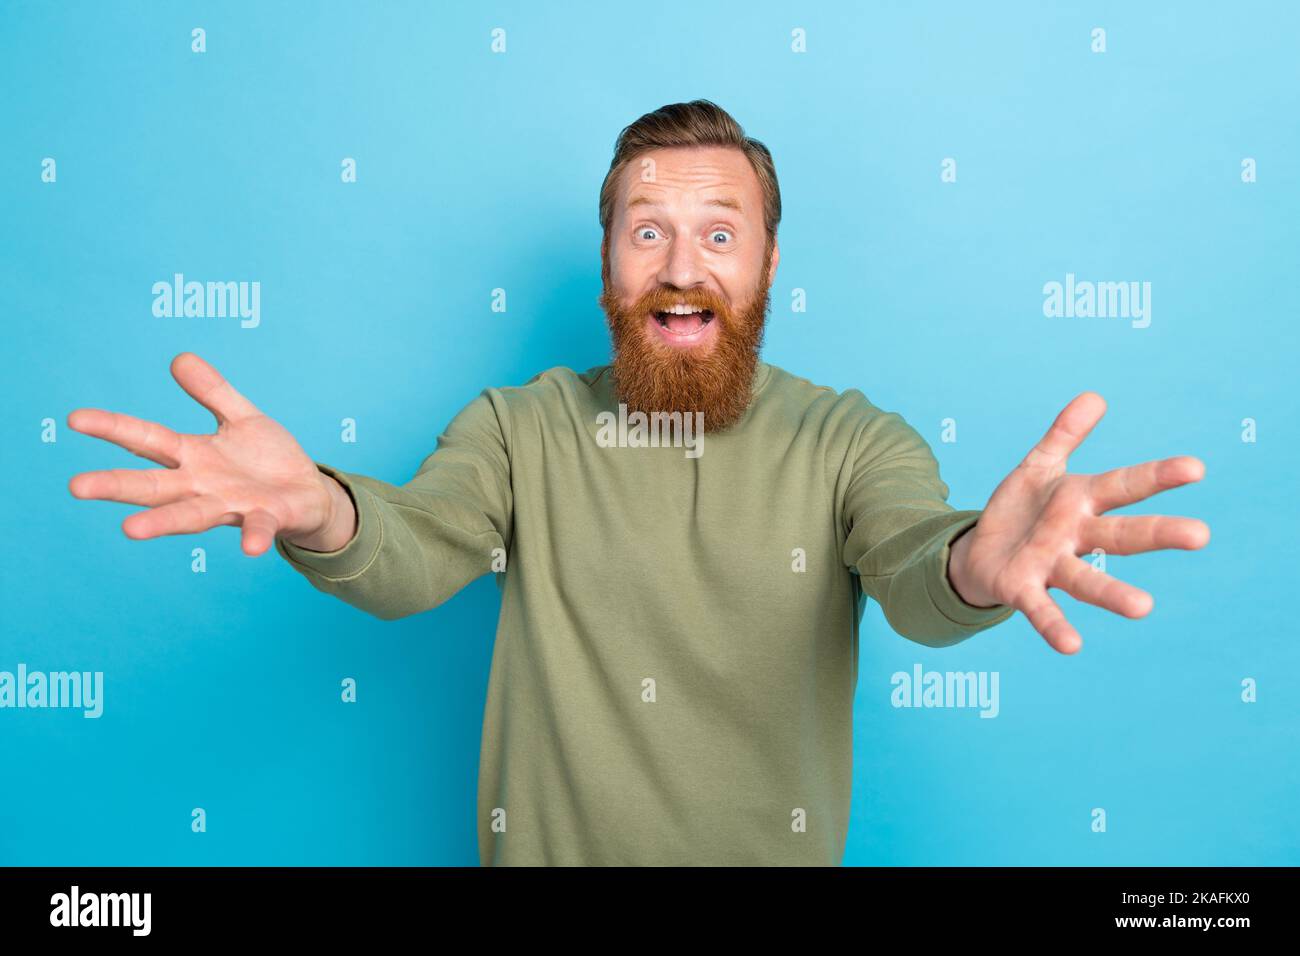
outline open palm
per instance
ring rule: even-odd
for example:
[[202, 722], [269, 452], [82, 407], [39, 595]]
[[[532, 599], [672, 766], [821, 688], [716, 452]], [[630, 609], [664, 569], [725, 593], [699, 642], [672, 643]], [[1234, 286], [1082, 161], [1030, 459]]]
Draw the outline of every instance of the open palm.
[[261, 555], [273, 545], [275, 536], [311, 535], [330, 521], [334, 500], [319, 470], [287, 430], [257, 409], [201, 357], [189, 352], [178, 355], [171, 364], [172, 375], [183, 389], [217, 418], [217, 432], [200, 435], [179, 433], [157, 423], [99, 409], [79, 408], [68, 414], [68, 425], [74, 430], [115, 443], [138, 456], [166, 467], [148, 470], [116, 469], [80, 473], [70, 480], [69, 489], [76, 498], [108, 500], [148, 506], [124, 519], [122, 528], [129, 538], [144, 539], [173, 534], [198, 533], [219, 525], [240, 525], [242, 549], [249, 555]]
[[951, 576], [965, 599], [975, 604], [1007, 604], [1020, 610], [1050, 645], [1062, 653], [1076, 653], [1083, 641], [1046, 589], [1056, 587], [1080, 600], [1134, 619], [1151, 611], [1154, 601], [1147, 592], [1114, 578], [1080, 557], [1099, 550], [1106, 554], [1125, 555], [1167, 548], [1198, 549], [1209, 541], [1209, 527], [1197, 519], [1163, 515], [1105, 516], [1106, 511], [1143, 500], [1159, 492], [1202, 479], [1205, 470], [1202, 461], [1189, 455], [1151, 461], [1096, 474], [1068, 474], [1066, 461], [1106, 411], [1105, 401], [1095, 392], [1083, 392], [1064, 408], [1044, 437], [996, 489], [972, 530], [953, 545]]

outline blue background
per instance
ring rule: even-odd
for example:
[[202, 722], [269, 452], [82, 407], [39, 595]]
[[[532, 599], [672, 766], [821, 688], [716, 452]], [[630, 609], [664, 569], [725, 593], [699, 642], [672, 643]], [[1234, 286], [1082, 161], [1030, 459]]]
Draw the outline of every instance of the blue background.
[[[409, 479], [453, 414], [487, 385], [519, 384], [553, 364], [583, 369], [609, 359], [599, 295], [597, 192], [620, 128], [661, 104], [707, 96], [773, 149], [786, 205], [765, 360], [900, 412], [932, 443], [957, 508], [978, 508], [1079, 390], [1099, 390], [1110, 410], [1070, 465], [1089, 472], [1181, 453], [1202, 458], [1206, 479], [1125, 510], [1197, 515], [1213, 529], [1205, 550], [1109, 558], [1109, 570], [1156, 596], [1149, 618], [1129, 621], [1053, 592], [1086, 640], [1076, 657], [1055, 654], [1020, 616], [955, 648], [934, 651], [894, 636], [873, 604], [863, 625], [849, 864], [1300, 864], [1300, 636], [1296, 632], [1296, 260], [1300, 199], [1300, 15], [1293, 4], [802, 4], [743, 2], [606, 9], [603, 4], [3, 3], [0, 13], [0, 285], [6, 309], [1, 669], [103, 670], [105, 716], [87, 721], [76, 711], [0, 710], [0, 864], [477, 864], [474, 806], [482, 711], [499, 600], [490, 576], [427, 614], [387, 624], [315, 591], [276, 554], [245, 558], [236, 529], [133, 543], [118, 528], [134, 506], [73, 500], [66, 481], [81, 470], [151, 465], [65, 426], [73, 407], [108, 407], [189, 431], [212, 431], [212, 418], [171, 381], [167, 364], [179, 351], [198, 351], [322, 461], [400, 484]], [[1001, 714], [891, 708], [890, 674], [924, 668], [1000, 672]], [[1070, 272], [1082, 279], [1151, 281], [1152, 321], [1044, 318], [1042, 285]], [[177, 272], [198, 280], [260, 280], [262, 320], [153, 318], [151, 285]], [[359, 703], [340, 704], [339, 681], [359, 681]], [[357, 158], [358, 183], [340, 183], [341, 158]], [[357, 419], [358, 443], [339, 442], [341, 418]], [[207, 573], [190, 572], [193, 546], [208, 549]], [[1259, 182], [1242, 184], [1240, 161], [1256, 158]], [[1244, 677], [1259, 681], [1258, 703], [1239, 700]], [[191, 808], [207, 810], [208, 832], [191, 833]], [[958, 442], [939, 441], [943, 418], [958, 420]], [[958, 182], [939, 181], [944, 157], [958, 160]], [[1091, 832], [1091, 808], [1106, 808], [1108, 832]], [[190, 52], [194, 26], [207, 29], [207, 53]], [[40, 182], [44, 156], [57, 159], [57, 183]], [[492, 28], [507, 30], [507, 53], [490, 52]], [[1095, 26], [1107, 29], [1107, 53], [1089, 51]], [[808, 53], [790, 52], [793, 28], [806, 29]], [[58, 422], [58, 442], [39, 441], [44, 417]], [[508, 291], [508, 313], [489, 310], [496, 287]], [[1258, 442], [1240, 440], [1244, 417], [1258, 421]], [[808, 312], [791, 312], [793, 289], [807, 290]]]

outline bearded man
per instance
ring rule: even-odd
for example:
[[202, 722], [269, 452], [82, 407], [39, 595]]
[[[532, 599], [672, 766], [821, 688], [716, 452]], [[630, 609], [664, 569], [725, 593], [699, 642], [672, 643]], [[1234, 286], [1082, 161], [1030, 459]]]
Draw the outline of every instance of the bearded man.
[[[457, 413], [411, 481], [399, 486], [309, 459], [291, 436], [196, 355], [183, 352], [171, 364], [177, 382], [218, 419], [215, 435], [189, 435], [121, 414], [78, 408], [68, 425], [164, 465], [156, 471], [90, 471], [71, 479], [73, 496], [143, 504], [122, 526], [130, 538], [200, 532], [220, 524], [239, 525], [247, 555], [275, 549], [317, 588], [388, 621], [436, 607], [478, 576], [496, 572], [503, 594], [483, 728], [478, 804], [479, 849], [482, 864], [839, 864], [849, 823], [858, 630], [866, 598], [875, 599], [898, 634], [932, 648], [952, 645], [1022, 612], [1055, 651], [1072, 655], [1082, 640], [1047, 592], [1053, 587], [1128, 618], [1148, 613], [1152, 597], [1081, 560], [1097, 548], [1113, 554], [1204, 546], [1209, 528], [1194, 518], [1102, 514], [1203, 476], [1202, 462], [1186, 455], [1088, 476], [1067, 473], [1066, 460], [1102, 415], [1105, 402], [1092, 391], [1076, 396], [980, 511], [954, 511], [929, 445], [898, 413], [878, 409], [856, 388], [836, 393], [759, 359], [778, 253], [780, 194], [770, 153], [717, 105], [701, 100], [656, 109], [622, 131], [600, 195], [603, 291], [614, 361], [583, 373], [552, 367], [520, 387], [488, 388]], [[707, 440], [691, 457], [664, 444], [597, 442], [599, 421], [621, 414], [701, 416]]]

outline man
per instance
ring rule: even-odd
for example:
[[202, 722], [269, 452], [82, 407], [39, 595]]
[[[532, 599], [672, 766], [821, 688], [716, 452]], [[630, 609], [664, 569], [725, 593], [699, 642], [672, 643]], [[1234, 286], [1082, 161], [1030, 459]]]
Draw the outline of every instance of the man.
[[1204, 546], [1209, 528], [1193, 518], [1101, 514], [1203, 476], [1199, 460], [1183, 456], [1094, 475], [1068, 475], [1065, 461], [1101, 417], [1105, 402], [1091, 391], [1075, 397], [980, 511], [955, 511], [928, 445], [897, 413], [881, 411], [856, 390], [837, 393], [758, 360], [777, 261], [780, 194], [770, 154], [715, 104], [697, 100], [648, 113], [621, 133], [601, 195], [603, 306], [611, 328], [614, 362], [582, 373], [553, 367], [520, 387], [486, 389], [456, 415], [412, 480], [399, 486], [317, 463], [202, 359], [185, 352], [171, 363], [176, 381], [218, 418], [216, 435], [186, 435], [123, 415], [79, 408], [68, 424], [166, 466], [158, 471], [92, 471], [71, 479], [73, 495], [145, 505], [122, 523], [128, 537], [148, 538], [238, 524], [249, 556], [275, 548], [317, 588], [387, 620], [440, 605], [473, 578], [497, 571], [503, 594], [483, 731], [477, 826], [483, 864], [839, 864], [848, 827], [858, 630], [865, 596], [873, 597], [896, 632], [923, 645], [950, 646], [1021, 611], [1057, 652], [1076, 653], [1082, 640], [1048, 593], [1050, 586], [1129, 618], [1149, 613], [1151, 597], [1080, 560], [1097, 548], [1113, 554]]

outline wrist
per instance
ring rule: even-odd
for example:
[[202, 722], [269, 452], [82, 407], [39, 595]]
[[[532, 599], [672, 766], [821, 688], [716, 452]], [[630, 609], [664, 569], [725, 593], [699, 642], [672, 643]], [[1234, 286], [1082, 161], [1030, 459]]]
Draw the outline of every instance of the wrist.
[[961, 600], [972, 607], [985, 608], [996, 606], [999, 602], [991, 595], [975, 584], [969, 572], [969, 551], [971, 540], [970, 529], [966, 530], [951, 544], [946, 572], [951, 587]]
[[285, 540], [302, 549], [321, 552], [333, 552], [342, 548], [355, 537], [357, 519], [355, 506], [349, 493], [336, 479], [322, 472], [320, 476], [328, 496], [325, 521], [321, 528], [309, 534], [294, 536], [287, 536]]

